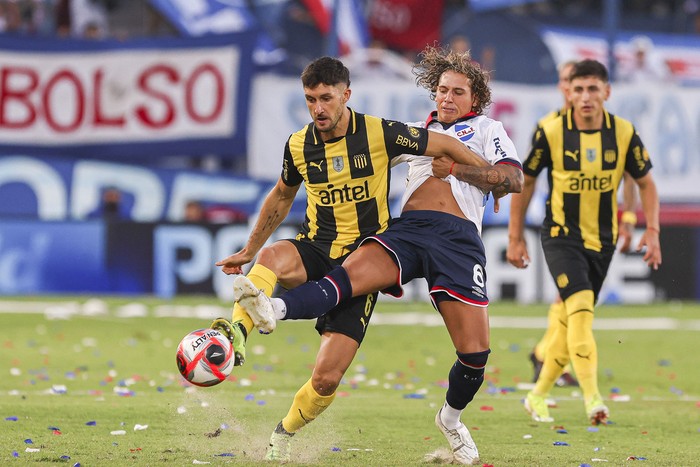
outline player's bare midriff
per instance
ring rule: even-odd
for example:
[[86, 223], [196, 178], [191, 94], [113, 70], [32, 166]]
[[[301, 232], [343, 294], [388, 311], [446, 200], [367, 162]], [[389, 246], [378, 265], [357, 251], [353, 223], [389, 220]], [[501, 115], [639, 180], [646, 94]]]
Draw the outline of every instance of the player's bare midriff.
[[467, 219], [454, 198], [452, 194], [450, 183], [435, 177], [428, 177], [416, 190], [411, 196], [403, 208], [403, 212], [418, 210], [430, 210], [448, 213], [461, 218]]

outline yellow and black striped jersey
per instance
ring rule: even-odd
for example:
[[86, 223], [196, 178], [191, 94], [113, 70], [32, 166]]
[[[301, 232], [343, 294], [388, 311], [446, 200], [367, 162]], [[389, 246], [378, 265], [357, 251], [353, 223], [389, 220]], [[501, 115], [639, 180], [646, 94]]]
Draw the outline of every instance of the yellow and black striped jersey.
[[350, 122], [346, 135], [323, 142], [313, 123], [290, 136], [285, 147], [282, 176], [283, 183], [294, 187], [305, 181], [307, 200], [305, 220], [297, 239], [312, 241], [327, 253], [330, 258], [338, 258], [353, 251], [361, 241], [368, 236], [382, 232], [388, 227], [390, 216], [388, 201], [391, 159], [402, 154], [424, 154], [428, 139], [428, 131], [421, 128], [410, 127], [405, 124], [351, 111]]
[[615, 248], [618, 230], [616, 193], [625, 171], [637, 178], [644, 176], [652, 167], [648, 153], [631, 122], [605, 112], [603, 126], [601, 130], [577, 130], [570, 110], [561, 116], [543, 123], [541, 136], [535, 140], [523, 168], [525, 174], [536, 177], [544, 168], [548, 168], [549, 195], [547, 201], [547, 211], [543, 226], [546, 235], [553, 237], [564, 237], [581, 242], [585, 248], [596, 251], [609, 251]]

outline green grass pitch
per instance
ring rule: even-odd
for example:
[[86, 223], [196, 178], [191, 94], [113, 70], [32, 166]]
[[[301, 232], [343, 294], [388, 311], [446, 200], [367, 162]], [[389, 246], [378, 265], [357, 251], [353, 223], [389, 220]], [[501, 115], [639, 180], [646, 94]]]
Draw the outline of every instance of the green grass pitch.
[[[182, 335], [208, 324], [226, 305], [209, 298], [190, 298], [167, 302], [151, 299], [103, 298], [103, 302], [89, 302], [83, 298], [71, 298], [17, 299], [0, 301], [0, 464], [5, 465], [158, 466], [205, 464], [262, 465], [269, 434], [288, 409], [295, 391], [309, 378], [319, 340], [311, 322], [282, 323], [272, 336], [250, 336], [247, 364], [233, 371], [230, 380], [212, 388], [197, 388], [183, 384], [175, 366], [175, 349]], [[484, 466], [552, 466], [609, 465], [692, 466], [700, 463], [700, 305], [693, 303], [598, 307], [596, 319], [600, 386], [611, 412], [611, 424], [594, 428], [587, 423], [580, 395], [570, 388], [555, 388], [553, 395], [559, 407], [552, 409], [554, 424], [533, 423], [521, 405], [526, 391], [517, 387], [532, 378], [528, 354], [543, 330], [546, 305], [528, 306], [505, 302], [492, 304], [491, 353], [484, 386], [462, 416], [478, 445]], [[456, 356], [444, 326], [381, 324], [377, 318], [349, 371], [331, 408], [293, 438], [293, 462], [299, 465], [396, 466], [426, 465], [425, 454], [438, 453], [434, 462], [439, 464], [448, 447], [432, 420], [444, 399], [445, 379]], [[381, 301], [374, 315], [399, 319], [406, 311], [431, 320], [437, 316], [429, 305], [397, 301]], [[195, 304], [199, 318], [170, 318]], [[54, 320], [36, 311], [43, 306]]]

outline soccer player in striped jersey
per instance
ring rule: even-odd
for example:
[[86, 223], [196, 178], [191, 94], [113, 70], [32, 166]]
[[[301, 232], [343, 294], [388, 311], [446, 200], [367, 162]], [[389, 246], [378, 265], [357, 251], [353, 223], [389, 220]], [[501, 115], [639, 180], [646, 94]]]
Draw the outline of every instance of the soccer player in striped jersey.
[[[636, 223], [636, 208], [637, 204], [636, 185], [630, 175], [625, 172], [623, 181], [622, 198], [622, 214], [620, 220], [618, 232], [620, 252], [627, 253], [630, 249], [633, 232]], [[555, 301], [550, 305], [547, 316], [547, 329], [530, 354], [530, 360], [533, 365], [534, 372], [532, 381], [536, 382], [542, 367], [546, 350], [552, 336], [558, 325], [559, 314], [563, 310], [564, 304], [558, 294]], [[576, 62], [575, 60], [570, 60], [560, 64], [557, 68], [559, 77], [557, 86], [563, 98], [564, 103], [561, 109], [550, 112], [539, 120], [532, 138], [532, 146], [541, 134], [542, 126], [547, 122], [563, 115], [571, 108], [567, 95], [569, 84], [569, 76]], [[579, 386], [571, 371], [571, 365], [569, 362], [557, 382], [557, 386]]]
[[607, 112], [603, 105], [611, 93], [606, 66], [594, 60], [584, 60], [575, 64], [570, 76], [568, 95], [572, 107], [563, 115], [545, 123], [524, 164], [525, 183], [521, 194], [513, 196], [510, 210], [508, 261], [518, 268], [526, 267], [529, 259], [524, 234], [525, 214], [533, 193], [536, 179], [543, 169], [548, 169], [549, 193], [545, 219], [540, 233], [546, 261], [564, 304], [558, 318], [558, 325], [547, 349], [543, 366], [534, 388], [525, 398], [525, 407], [535, 421], [552, 422], [545, 399], [567, 363], [571, 361], [583, 393], [586, 413], [593, 424], [604, 423], [610, 414], [600, 395], [597, 381], [598, 357], [592, 327], [594, 307], [614, 253], [619, 230], [617, 215], [617, 191], [625, 171], [633, 177], [638, 186], [647, 227], [637, 247], [637, 252], [646, 247], [643, 258], [650, 268], [657, 269], [662, 259], [659, 237], [659, 202], [648, 153], [634, 127], [630, 122]]
[[[261, 207], [257, 221], [243, 249], [216, 263], [227, 274], [242, 274], [242, 266], [257, 258], [247, 277], [256, 288], [270, 296], [278, 283], [289, 290], [309, 280], [318, 280], [343, 261], [364, 239], [387, 230], [390, 218], [388, 201], [390, 169], [393, 160], [405, 153], [436, 156], [449, 156], [463, 163], [487, 167], [489, 163], [452, 137], [401, 123], [359, 113], [346, 106], [351, 95], [349, 71], [338, 59], [323, 57], [308, 64], [301, 77], [306, 103], [313, 122], [290, 136], [285, 146], [281, 176]], [[321, 336], [321, 343], [311, 378], [298, 391], [287, 416], [279, 424], [273, 435], [274, 442], [268, 452], [269, 460], [289, 460], [289, 437], [313, 420], [331, 404], [342, 377], [352, 361], [363, 338], [376, 301], [376, 293], [366, 292], [343, 304], [317, 321], [316, 328]], [[225, 332], [232, 341], [238, 365], [244, 362], [246, 338], [255, 325], [243, 308], [235, 303], [232, 321], [217, 318], [211, 326]], [[305, 221], [297, 238], [277, 241], [263, 248], [272, 233], [286, 217], [303, 181], [308, 199]]]
[[[480, 236], [484, 211], [490, 194], [499, 197], [522, 188], [522, 168], [513, 144], [500, 123], [482, 114], [491, 101], [488, 74], [472, 61], [469, 53], [460, 53], [429, 46], [422, 53], [422, 60], [414, 68], [418, 84], [426, 88], [436, 102], [436, 109], [425, 122], [417, 123], [431, 134], [444, 134], [480, 155], [489, 166], [464, 165], [447, 158], [430, 158], [406, 154], [399, 159], [409, 162], [407, 186], [402, 202], [402, 213], [386, 231], [370, 236], [344, 262], [319, 281], [309, 282], [273, 300], [264, 297], [243, 275], [234, 280], [234, 290], [241, 304], [255, 320], [260, 328], [270, 332], [275, 328], [277, 319], [308, 319], [320, 316], [360, 297], [380, 291], [399, 298], [403, 293], [402, 285], [415, 278], [426, 278], [431, 301], [443, 318], [458, 358], [450, 364], [445, 402], [436, 414], [435, 423], [450, 445], [454, 463], [473, 465], [480, 463], [478, 450], [468, 430], [461, 420], [461, 413], [472, 400], [482, 384], [490, 347], [484, 246]], [[271, 444], [283, 443], [282, 435], [271, 440]], [[364, 327], [368, 320], [361, 318]]]

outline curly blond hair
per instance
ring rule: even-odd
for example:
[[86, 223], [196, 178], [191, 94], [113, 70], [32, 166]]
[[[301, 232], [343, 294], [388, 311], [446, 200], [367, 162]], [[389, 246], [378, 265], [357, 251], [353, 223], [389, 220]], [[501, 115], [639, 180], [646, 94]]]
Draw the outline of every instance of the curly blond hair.
[[416, 83], [430, 92], [431, 99], [435, 100], [437, 90], [440, 78], [445, 71], [453, 71], [464, 75], [469, 79], [474, 100], [472, 110], [477, 114], [482, 114], [491, 103], [491, 91], [488, 85], [489, 75], [487, 71], [481, 69], [479, 64], [473, 61], [469, 52], [459, 53], [446, 48], [432, 46], [428, 46], [420, 53], [421, 61], [413, 66], [413, 73], [416, 77]]

